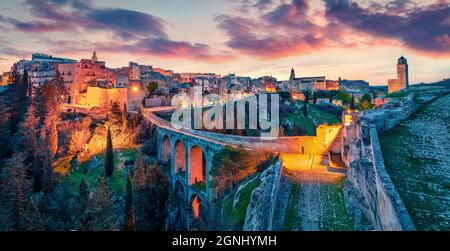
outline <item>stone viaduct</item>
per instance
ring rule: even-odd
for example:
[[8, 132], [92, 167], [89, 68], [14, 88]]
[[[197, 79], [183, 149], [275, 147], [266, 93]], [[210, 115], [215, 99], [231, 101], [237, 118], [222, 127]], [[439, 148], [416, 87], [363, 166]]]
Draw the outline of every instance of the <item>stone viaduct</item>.
[[210, 173], [214, 155], [224, 147], [229, 146], [233, 147], [240, 146], [253, 150], [260, 150], [279, 153], [318, 154], [326, 155], [329, 151], [340, 150], [340, 143], [337, 139], [341, 131], [341, 126], [319, 126], [317, 129], [317, 136], [281, 137], [271, 140], [263, 140], [259, 137], [250, 137], [231, 135], [227, 135], [183, 128], [179, 129], [172, 127], [171, 123], [155, 115], [154, 112], [169, 111], [174, 109], [169, 107], [161, 107], [143, 110], [143, 116], [147, 123], [156, 127], [155, 133], [156, 141], [156, 152], [158, 160], [165, 162], [170, 164], [170, 178], [172, 189], [175, 191], [183, 198], [191, 204], [194, 210], [194, 216], [198, 217], [199, 212], [206, 209], [210, 204], [214, 197], [214, 192], [211, 184], [212, 180]]

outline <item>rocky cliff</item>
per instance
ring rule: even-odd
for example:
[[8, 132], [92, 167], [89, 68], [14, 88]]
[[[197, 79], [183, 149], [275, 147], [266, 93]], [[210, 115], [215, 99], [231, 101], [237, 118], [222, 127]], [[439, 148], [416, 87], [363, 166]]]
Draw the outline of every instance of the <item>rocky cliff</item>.
[[247, 208], [244, 226], [243, 227], [243, 231], [268, 231], [272, 230], [272, 225], [274, 214], [275, 204], [277, 191], [278, 189], [281, 172], [281, 160], [278, 160], [275, 164], [265, 170], [260, 177], [261, 182], [260, 186], [254, 189], [251, 195], [251, 198]]

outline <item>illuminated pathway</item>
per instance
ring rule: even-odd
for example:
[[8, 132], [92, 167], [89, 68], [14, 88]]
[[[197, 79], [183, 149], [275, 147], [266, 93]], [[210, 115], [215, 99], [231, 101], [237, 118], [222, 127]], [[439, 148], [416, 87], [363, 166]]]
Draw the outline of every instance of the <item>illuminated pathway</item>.
[[[353, 230], [353, 225], [346, 212], [344, 204], [343, 185], [343, 181], [344, 175], [339, 173], [330, 173], [325, 163], [326, 159], [323, 155], [283, 154], [281, 156], [285, 172], [284, 177], [285, 181], [280, 184], [289, 189], [288, 204], [284, 216], [284, 225], [275, 224], [276, 230], [300, 230], [307, 231], [330, 230]], [[287, 182], [291, 184], [284, 184]]]

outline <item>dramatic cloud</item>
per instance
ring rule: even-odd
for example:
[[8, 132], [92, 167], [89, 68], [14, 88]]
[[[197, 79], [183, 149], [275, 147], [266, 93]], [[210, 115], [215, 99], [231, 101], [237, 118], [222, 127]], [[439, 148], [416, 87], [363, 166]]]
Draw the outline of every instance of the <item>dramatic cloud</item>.
[[409, 48], [431, 56], [445, 56], [450, 54], [450, 6], [446, 3], [419, 6], [416, 2], [409, 0], [395, 0], [383, 3], [370, 2], [364, 6], [347, 0], [324, 0], [325, 9], [313, 8], [311, 2], [306, 0], [278, 1], [253, 1], [247, 0], [245, 4], [245, 13], [240, 13], [233, 15], [222, 15], [216, 18], [218, 25], [229, 37], [228, 46], [243, 53], [267, 58], [300, 55], [324, 48], [370, 47], [377, 44], [399, 43]]
[[[113, 52], [133, 52], [137, 51], [142, 52], [146, 55], [150, 55], [174, 57], [182, 57], [190, 59], [210, 61], [215, 61], [230, 57], [219, 54], [215, 55], [207, 45], [199, 44], [194, 44], [184, 41], [176, 41], [170, 40], [166, 32], [166, 22], [162, 19], [147, 13], [131, 10], [119, 8], [95, 8], [91, 1], [83, 0], [26, 0], [25, 2], [33, 19], [24, 21], [13, 18], [0, 15], [0, 24], [12, 26], [14, 30], [27, 33], [44, 34], [54, 32], [59, 32], [84, 35], [82, 33], [88, 34], [92, 31], [108, 32], [112, 35], [110, 39], [121, 39], [122, 43], [115, 43], [115, 41], [99, 43], [92, 41], [90, 49], [94, 46], [98, 49], [107, 48]], [[67, 41], [61, 41], [70, 48], [77, 47], [72, 45]], [[58, 44], [58, 41], [51, 42]]]
[[373, 11], [369, 8], [364, 8], [356, 3], [345, 0], [326, 0], [326, 14], [327, 18], [333, 21], [338, 22], [358, 31], [366, 33], [375, 36], [394, 39], [398, 40], [406, 46], [421, 52], [439, 56], [450, 55], [450, 6], [447, 4], [437, 4], [421, 7], [414, 7], [410, 1], [394, 1], [390, 2], [385, 6], [385, 10]]
[[[231, 39], [226, 43], [229, 47], [240, 51], [244, 53], [265, 58], [280, 57], [298, 54], [302, 54], [310, 52], [324, 45], [327, 40], [323, 35], [324, 27], [314, 24], [309, 21], [310, 18], [307, 13], [309, 7], [305, 0], [295, 0], [288, 4], [281, 3], [273, 9], [266, 11], [259, 12], [255, 19], [238, 16], [222, 15], [215, 19], [218, 23], [218, 27], [226, 32]], [[260, 1], [255, 4], [255, 7], [262, 2]]]
[[130, 10], [122, 9], [103, 9], [99, 10], [95, 9], [91, 9], [85, 14], [91, 22], [87, 25], [97, 29], [109, 29], [125, 39], [131, 38], [135, 36], [141, 36], [150, 34], [161, 37], [167, 37], [162, 19], [153, 16], [148, 14]]

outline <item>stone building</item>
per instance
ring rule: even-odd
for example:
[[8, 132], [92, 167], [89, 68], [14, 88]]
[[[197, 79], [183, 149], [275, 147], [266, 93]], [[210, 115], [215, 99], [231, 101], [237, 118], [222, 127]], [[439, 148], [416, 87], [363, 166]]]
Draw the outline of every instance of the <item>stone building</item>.
[[389, 79], [388, 82], [388, 93], [390, 93], [405, 89], [407, 90], [409, 86], [409, 76], [407, 59], [405, 57], [401, 56], [398, 60], [397, 65], [397, 79]]
[[288, 87], [289, 92], [300, 92], [303, 90], [325, 90], [326, 88], [326, 83], [325, 76], [310, 77], [306, 77], [296, 78], [294, 69], [291, 69], [290, 77], [289, 82], [289, 89]]

